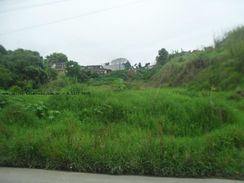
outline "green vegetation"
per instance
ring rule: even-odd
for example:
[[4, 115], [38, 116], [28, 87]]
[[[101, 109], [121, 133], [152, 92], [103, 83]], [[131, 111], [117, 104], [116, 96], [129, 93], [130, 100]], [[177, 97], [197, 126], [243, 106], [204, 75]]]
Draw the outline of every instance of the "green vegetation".
[[[5, 104], [0, 114], [0, 127], [1, 131], [0, 146], [0, 160], [2, 166], [12, 166], [44, 168], [117, 174], [137, 174], [167, 176], [218, 176], [240, 178], [244, 173], [240, 162], [243, 158], [244, 137], [243, 132], [243, 114], [240, 110], [243, 106], [243, 99], [237, 102], [225, 100], [232, 94], [192, 92], [182, 89], [158, 89], [113, 91], [113, 88], [95, 87], [85, 86], [86, 94], [80, 95], [29, 96], [11, 96], [6, 99]], [[84, 86], [79, 87], [84, 93]], [[50, 118], [50, 111], [56, 111], [51, 113]]]
[[167, 63], [168, 59], [168, 51], [164, 48], [162, 48], [162, 49], [158, 51], [158, 56], [156, 57], [156, 61], [158, 65], [163, 65]]
[[11, 90], [9, 91], [20, 93], [31, 93], [36, 92], [45, 85], [49, 83], [60, 79], [57, 70], [52, 68], [53, 64], [63, 64], [67, 67], [65, 69], [67, 78], [74, 81], [78, 82], [82, 82], [86, 81], [91, 78], [96, 78], [97, 76], [91, 73], [82, 71], [79, 66], [77, 62], [72, 61], [68, 61], [67, 56], [61, 53], [54, 53], [50, 55], [43, 59], [38, 52], [29, 50], [19, 49], [12, 51], [7, 51], [4, 47], [0, 45], [0, 89]]
[[151, 83], [154, 86], [173, 86], [171, 87], [182, 86], [187, 87], [193, 89], [203, 89], [208, 90], [214, 88], [217, 90], [240, 90], [244, 88], [244, 55], [243, 57], [244, 49], [244, 27], [240, 27], [232, 31], [227, 34], [221, 39], [215, 42], [216, 48], [208, 47], [201, 51], [177, 53], [170, 55], [170, 59], [153, 77]]
[[[165, 49], [161, 49], [157, 58], [158, 64], [153, 68], [149, 70], [149, 63], [144, 66], [140, 64], [133, 67], [127, 63], [127, 70], [114, 72], [106, 75], [96, 76], [81, 70], [77, 62], [69, 61], [65, 55], [57, 53], [51, 55], [44, 59], [36, 52], [24, 50], [7, 51], [0, 45], [0, 166], [26, 167], [115, 174], [132, 174], [162, 176], [193, 177], [221, 177], [243, 179], [244, 175], [243, 163], [244, 159], [244, 115], [243, 48], [244, 28], [238, 28], [215, 42], [215, 48], [206, 48], [200, 51], [174, 53], [168, 54]], [[66, 63], [66, 73], [59, 74], [47, 66], [60, 60]], [[33, 95], [21, 95], [28, 93]]]
[[5, 89], [9, 88], [12, 86], [18, 86], [22, 88], [24, 89], [22, 90], [28, 91], [41, 85], [47, 82], [48, 81], [48, 77], [44, 69], [44, 66], [42, 62], [42, 59], [38, 52], [28, 51], [30, 50], [17, 49], [19, 50], [4, 52], [0, 52], [0, 86]]

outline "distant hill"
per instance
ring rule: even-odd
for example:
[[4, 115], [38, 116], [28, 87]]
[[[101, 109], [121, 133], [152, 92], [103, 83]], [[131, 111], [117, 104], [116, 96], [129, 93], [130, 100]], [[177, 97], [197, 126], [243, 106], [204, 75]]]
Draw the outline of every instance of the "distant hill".
[[240, 89], [244, 89], [244, 27], [239, 27], [225, 34], [221, 39], [215, 40], [215, 47], [207, 47], [203, 50], [196, 50], [192, 52], [186, 52], [171, 54], [168, 62], [164, 65], [159, 68], [151, 78], [150, 85], [155, 86], [169, 86], [173, 87], [180, 86], [185, 86], [198, 89], [210, 89], [223, 90]]

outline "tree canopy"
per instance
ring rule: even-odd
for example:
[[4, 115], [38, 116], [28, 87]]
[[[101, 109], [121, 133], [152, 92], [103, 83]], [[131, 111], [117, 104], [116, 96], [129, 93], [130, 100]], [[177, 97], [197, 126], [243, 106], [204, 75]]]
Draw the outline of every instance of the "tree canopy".
[[7, 50], [1, 45], [0, 46], [0, 54], [7, 54]]
[[156, 57], [156, 61], [158, 65], [165, 65], [163, 64], [167, 63], [168, 59], [168, 55], [169, 55], [167, 50], [164, 48], [160, 49], [158, 52], [158, 56]]
[[66, 63], [68, 62], [68, 58], [65, 54], [61, 53], [52, 53], [52, 54], [46, 57], [45, 62], [46, 63], [49, 65], [55, 64], [58, 63]]
[[6, 88], [10, 87], [14, 85], [19, 86], [24, 88], [26, 84], [30, 85], [34, 88], [36, 88], [41, 85], [47, 82], [48, 82], [48, 76], [45, 70], [43, 62], [43, 59], [38, 52], [27, 50], [22, 49], [18, 49], [13, 51], [9, 51], [5, 52], [5, 48], [1, 46], [0, 47], [0, 77], [1, 75], [0, 83], [0, 87], [2, 88]]

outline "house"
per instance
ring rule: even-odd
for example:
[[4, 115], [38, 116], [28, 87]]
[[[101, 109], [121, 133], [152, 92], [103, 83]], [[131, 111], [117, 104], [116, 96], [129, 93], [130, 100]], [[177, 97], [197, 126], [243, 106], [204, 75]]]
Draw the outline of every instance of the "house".
[[64, 73], [66, 68], [66, 66], [65, 62], [58, 62], [53, 64], [52, 64], [51, 68], [59, 72], [60, 72]]
[[111, 72], [111, 69], [107, 69], [105, 68], [101, 65], [90, 65], [86, 66], [81, 66], [81, 70], [88, 71], [92, 73], [93, 74], [99, 74], [97, 75], [107, 74]]
[[106, 69], [109, 69], [113, 71], [121, 70], [125, 70], [125, 65], [128, 61], [129, 63], [129, 60], [125, 58], [119, 58], [114, 60], [113, 59], [110, 63], [106, 63], [103, 67]]

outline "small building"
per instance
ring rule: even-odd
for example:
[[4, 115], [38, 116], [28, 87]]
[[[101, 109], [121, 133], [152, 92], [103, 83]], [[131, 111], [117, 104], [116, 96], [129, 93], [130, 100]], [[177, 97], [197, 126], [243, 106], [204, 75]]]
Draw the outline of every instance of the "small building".
[[107, 69], [105, 68], [101, 65], [90, 65], [86, 66], [81, 66], [81, 70], [88, 71], [92, 73], [93, 74], [99, 74], [97, 75], [107, 74], [111, 72], [111, 69]]
[[53, 69], [59, 72], [65, 72], [66, 66], [65, 62], [57, 62], [59, 63], [55, 63], [50, 67]]
[[107, 69], [109, 69], [113, 71], [121, 70], [125, 70], [126, 69], [125, 66], [126, 63], [129, 63], [129, 60], [125, 58], [118, 58], [114, 60], [113, 60], [109, 63], [104, 64], [104, 65], [103, 67]]

